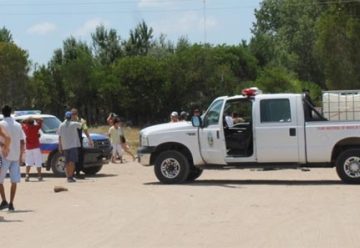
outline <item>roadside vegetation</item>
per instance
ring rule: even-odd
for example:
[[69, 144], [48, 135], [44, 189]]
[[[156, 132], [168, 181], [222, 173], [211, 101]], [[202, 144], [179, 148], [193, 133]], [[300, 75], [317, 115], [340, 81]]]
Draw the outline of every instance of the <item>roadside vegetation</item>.
[[[167, 121], [170, 112], [184, 110], [190, 112], [193, 107], [204, 108], [215, 96], [239, 94], [244, 87], [256, 86], [269, 93], [282, 92], [300, 92], [305, 88], [310, 90], [313, 99], [320, 100], [321, 90], [342, 89], [358, 89], [360, 85], [360, 5], [360, 1], [338, 0], [325, 1], [321, 0], [264, 0], [255, 12], [256, 20], [252, 29], [253, 36], [250, 41], [241, 41], [236, 45], [194, 44], [179, 35], [178, 42], [169, 42], [165, 34], [155, 38], [154, 30], [144, 22], [139, 23], [127, 36], [120, 36], [117, 30], [98, 26], [92, 36], [92, 40], [89, 44], [71, 37], [64, 40], [62, 46], [54, 51], [51, 59], [46, 65], [40, 65], [28, 60], [28, 52], [18, 46], [12, 38], [11, 31], [4, 27], [0, 31], [0, 90], [2, 94], [0, 104], [7, 103], [19, 109], [36, 109], [62, 117], [66, 108], [76, 106], [90, 124], [104, 124], [108, 112], [115, 112], [133, 125], [141, 127], [151, 124]], [[232, 30], [237, 32], [235, 24]]]

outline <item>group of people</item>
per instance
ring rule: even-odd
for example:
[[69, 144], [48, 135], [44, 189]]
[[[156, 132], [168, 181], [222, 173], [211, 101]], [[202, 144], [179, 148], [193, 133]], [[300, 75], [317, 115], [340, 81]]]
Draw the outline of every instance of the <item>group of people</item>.
[[[25, 161], [26, 167], [25, 182], [30, 181], [30, 170], [32, 166], [36, 166], [37, 172], [38, 180], [42, 182], [43, 178], [41, 173], [42, 163], [42, 156], [40, 148], [40, 135], [39, 131], [42, 126], [42, 119], [30, 117], [26, 119], [20, 124], [11, 116], [12, 110], [10, 106], [7, 105], [2, 108], [2, 112], [4, 119], [0, 123], [0, 195], [1, 197], [0, 210], [8, 208], [10, 211], [14, 211], [14, 203], [17, 185], [21, 179], [20, 165]], [[60, 125], [58, 130], [59, 140], [59, 152], [65, 156], [65, 171], [67, 182], [71, 183], [76, 182], [75, 178], [80, 179], [86, 178], [80, 173], [83, 169], [84, 156], [82, 139], [84, 133], [88, 139], [90, 147], [94, 145], [89, 133], [87, 124], [84, 119], [79, 117], [78, 110], [74, 108], [65, 113], [65, 120]], [[135, 161], [136, 157], [132, 153], [128, 144], [127, 144], [121, 120], [116, 114], [110, 114], [107, 120], [110, 126], [108, 133], [113, 147], [112, 163], [118, 158], [122, 161], [123, 150], [128, 153]], [[3, 184], [5, 177], [9, 171], [11, 184], [10, 191], [10, 202], [7, 201]]]
[[120, 160], [120, 163], [123, 163], [123, 152], [127, 153], [131, 156], [134, 161], [136, 160], [136, 156], [132, 153], [128, 144], [126, 140], [124, 131], [123, 122], [122, 122], [120, 117], [113, 113], [110, 113], [107, 119], [107, 122], [110, 126], [108, 133], [112, 146], [113, 150], [112, 151], [111, 163], [118, 163], [115, 161]]
[[[181, 111], [180, 116], [177, 111], [172, 111], [170, 115], [170, 123], [182, 121], [187, 121], [190, 114], [185, 111]], [[201, 111], [197, 108], [194, 108], [192, 113], [194, 117], [195, 116], [199, 116], [201, 115]]]
[[173, 122], [186, 121], [188, 117], [188, 113], [184, 111], [181, 112], [179, 116], [178, 112], [174, 111], [170, 114], [170, 122]]

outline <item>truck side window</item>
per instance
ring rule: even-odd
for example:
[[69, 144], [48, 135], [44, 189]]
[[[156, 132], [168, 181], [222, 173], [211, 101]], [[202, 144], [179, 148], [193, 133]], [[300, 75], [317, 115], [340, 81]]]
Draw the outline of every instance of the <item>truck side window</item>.
[[209, 108], [204, 119], [204, 122], [205, 126], [216, 124], [220, 123], [219, 122], [220, 114], [222, 108], [223, 102], [223, 100], [219, 100], [219, 101], [214, 102]]
[[261, 100], [260, 104], [261, 120], [262, 123], [267, 122], [291, 122], [291, 116], [290, 103], [288, 99], [263, 99], [265, 100]]

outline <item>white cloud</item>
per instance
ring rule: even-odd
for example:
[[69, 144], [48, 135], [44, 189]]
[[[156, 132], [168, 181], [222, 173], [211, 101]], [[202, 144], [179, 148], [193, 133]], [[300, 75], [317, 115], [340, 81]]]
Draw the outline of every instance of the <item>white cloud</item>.
[[[204, 17], [197, 12], [187, 12], [171, 20], [170, 18], [165, 21], [151, 23], [150, 26], [154, 28], [155, 32], [159, 33], [170, 34], [175, 34], [182, 35], [194, 32], [204, 32]], [[206, 32], [218, 26], [218, 22], [215, 18], [211, 17], [206, 17]]]
[[41, 23], [34, 25], [27, 29], [27, 33], [31, 34], [44, 35], [45, 35], [56, 30], [56, 28], [57, 28], [55, 24], [48, 22], [44, 22], [42, 23]]
[[110, 23], [107, 21], [100, 18], [95, 18], [87, 21], [79, 28], [74, 32], [74, 35], [77, 36], [86, 36], [90, 34], [92, 32], [94, 32], [97, 26], [104, 25], [105, 27], [109, 26]]

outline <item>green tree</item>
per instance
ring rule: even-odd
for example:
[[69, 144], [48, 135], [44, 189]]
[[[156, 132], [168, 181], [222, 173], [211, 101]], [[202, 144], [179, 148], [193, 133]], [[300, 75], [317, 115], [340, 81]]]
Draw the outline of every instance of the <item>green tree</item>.
[[151, 120], [153, 121], [159, 118], [165, 103], [163, 102], [164, 94], [163, 86], [165, 82], [165, 64], [161, 61], [151, 56], [136, 56], [134, 57], [127, 57], [119, 59], [114, 68], [113, 74], [114, 73], [117, 92], [118, 100], [121, 105], [119, 110], [122, 115], [132, 119], [137, 123], [145, 123]]
[[134, 30], [130, 30], [130, 36], [127, 42], [124, 43], [126, 53], [131, 56], [132, 55], [144, 55], [148, 54], [148, 52], [153, 45], [153, 29], [148, 27], [144, 20], [142, 22], [138, 24]]
[[116, 30], [112, 29], [108, 30], [107, 31], [103, 25], [97, 27], [95, 33], [91, 34], [95, 55], [101, 64], [106, 65], [113, 64], [117, 58], [120, 58], [123, 54], [121, 46], [121, 38], [117, 34]]
[[9, 30], [4, 27], [0, 29], [0, 42], [13, 43], [13, 40], [10, 30]]
[[339, 3], [331, 5], [326, 12], [322, 14], [317, 26], [316, 30], [319, 34], [316, 44], [316, 49], [318, 57], [323, 63], [324, 70], [326, 77], [326, 86], [330, 89], [358, 89], [360, 85], [360, 49], [359, 45], [360, 39], [360, 25], [358, 17], [360, 13], [360, 2], [339, 1]]
[[259, 60], [261, 66], [272, 65], [286, 68], [297, 73], [299, 79], [303, 80], [316, 82], [323, 86], [324, 84], [324, 76], [322, 70], [320, 61], [316, 57], [314, 48], [317, 37], [317, 33], [315, 27], [323, 8], [318, 0], [305, 0], [300, 2], [295, 0], [264, 0], [261, 4], [260, 9], [255, 11], [255, 15], [257, 19], [252, 31], [254, 35], [250, 47]]
[[26, 102], [25, 95], [28, 78], [27, 74], [29, 70], [28, 63], [28, 53], [12, 43], [0, 42], [0, 89], [1, 93], [0, 104], [9, 104], [16, 108], [24, 107]]

